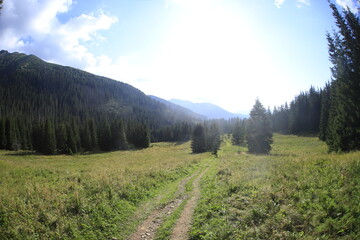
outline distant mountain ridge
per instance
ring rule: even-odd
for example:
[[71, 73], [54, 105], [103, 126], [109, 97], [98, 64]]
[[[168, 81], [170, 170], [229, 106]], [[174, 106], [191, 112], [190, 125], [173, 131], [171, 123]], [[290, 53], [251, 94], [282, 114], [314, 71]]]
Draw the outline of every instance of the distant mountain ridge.
[[207, 118], [206, 117], [187, 108], [177, 104], [171, 102], [153, 95], [147, 95], [152, 99], [157, 101], [180, 113], [181, 112], [187, 115], [194, 117], [194, 118], [203, 120]]
[[235, 114], [228, 111], [216, 105], [209, 103], [194, 103], [190, 101], [183, 100], [177, 99], [171, 99], [169, 102], [173, 103], [186, 108], [209, 119], [229, 119], [238, 117], [239, 118], [245, 118], [248, 116], [244, 114]]

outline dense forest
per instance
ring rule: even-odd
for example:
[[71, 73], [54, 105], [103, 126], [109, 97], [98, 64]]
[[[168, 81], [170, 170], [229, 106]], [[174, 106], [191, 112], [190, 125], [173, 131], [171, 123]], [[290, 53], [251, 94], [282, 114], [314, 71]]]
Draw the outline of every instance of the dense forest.
[[174, 141], [189, 140], [191, 133], [191, 126], [197, 121], [202, 120], [199, 116], [188, 111], [173, 108], [150, 98], [137, 89], [127, 84], [91, 74], [77, 69], [44, 62], [35, 56], [1, 51], [0, 56], [0, 149], [15, 150], [19, 149], [32, 150], [47, 154], [60, 153], [73, 153], [98, 149], [106, 151], [131, 147], [142, 148], [149, 146], [150, 141]]

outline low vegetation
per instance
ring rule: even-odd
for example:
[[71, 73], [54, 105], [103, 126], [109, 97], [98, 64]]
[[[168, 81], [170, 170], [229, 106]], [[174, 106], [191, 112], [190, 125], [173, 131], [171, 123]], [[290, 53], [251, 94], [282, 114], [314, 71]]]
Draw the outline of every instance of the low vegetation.
[[254, 155], [246, 153], [247, 149], [229, 144], [222, 147], [217, 166], [214, 166], [202, 180], [202, 197], [196, 210], [193, 228], [191, 234], [191, 239], [360, 239], [360, 206], [358, 200], [360, 196], [360, 153], [356, 152], [345, 154], [328, 154], [326, 145], [317, 138], [275, 135], [273, 147], [270, 155]]
[[[164, 186], [190, 174], [202, 159], [210, 154], [191, 154], [190, 143], [178, 145], [167, 143], [158, 143], [147, 149], [135, 151], [120, 151], [99, 154], [66, 156], [40, 156], [25, 152], [0, 151], [0, 233], [1, 239], [110, 239], [114, 237], [118, 239], [123, 239], [135, 229], [138, 222], [132, 220], [137, 209], [141, 203], [157, 195]], [[167, 199], [172, 198], [164, 194]]]

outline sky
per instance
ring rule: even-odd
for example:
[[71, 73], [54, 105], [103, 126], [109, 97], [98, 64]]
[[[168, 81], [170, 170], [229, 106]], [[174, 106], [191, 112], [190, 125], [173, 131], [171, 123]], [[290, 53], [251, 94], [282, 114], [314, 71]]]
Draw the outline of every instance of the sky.
[[[331, 79], [326, 36], [326, 32], [332, 32], [335, 27], [331, 11], [326, 0], [4, 0], [4, 6], [0, 13], [0, 49], [9, 51], [36, 55], [46, 61], [77, 68], [127, 83], [150, 95], [154, 95], [168, 100], [174, 98], [196, 102], [207, 102], [215, 104], [229, 111], [239, 113], [248, 113], [258, 97], [264, 106], [272, 108], [291, 101], [301, 91], [306, 91], [312, 86], [319, 88]], [[358, 12], [360, 3], [356, 0], [332, 0], [340, 7], [349, 7], [352, 11]]]

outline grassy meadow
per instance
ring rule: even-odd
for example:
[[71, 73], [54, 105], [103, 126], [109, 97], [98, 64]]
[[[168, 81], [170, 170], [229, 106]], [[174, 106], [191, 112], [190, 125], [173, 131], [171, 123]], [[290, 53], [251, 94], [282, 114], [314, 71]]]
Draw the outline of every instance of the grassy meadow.
[[206, 176], [202, 180], [202, 197], [196, 209], [194, 223], [191, 234], [191, 239], [360, 239], [360, 152], [344, 154], [328, 154], [326, 145], [316, 138], [276, 135], [275, 134], [273, 148], [270, 155], [251, 155], [247, 153], [245, 148], [224, 144], [217, 165], [213, 166]]
[[[126, 239], [156, 206], [167, 203], [174, 197], [179, 181], [202, 169], [209, 168], [201, 181], [201, 197], [196, 208], [191, 233], [191, 239], [345, 239], [360, 239], [360, 152], [341, 154], [328, 154], [326, 145], [316, 138], [275, 135], [273, 147], [270, 155], [258, 155], [248, 154], [246, 148], [232, 145], [226, 137], [216, 160], [210, 153], [200, 154], [191, 154], [190, 144], [155, 143], [149, 149], [71, 156], [42, 156], [24, 152], [0, 151], [0, 239]], [[157, 234], [157, 239], [169, 239], [172, 229], [184, 206], [185, 202], [166, 219]], [[186, 187], [188, 193], [191, 188], [191, 180]]]
[[158, 143], [147, 149], [135, 151], [121, 151], [86, 155], [64, 156], [42, 156], [24, 152], [0, 151], [0, 239], [123, 239], [134, 231], [141, 218], [137, 212], [142, 203], [153, 198], [160, 193], [165, 186], [172, 185], [174, 190], [164, 194], [162, 201], [166, 201], [176, 189], [176, 181], [196, 170], [201, 160], [206, 159], [210, 154], [191, 154], [190, 143], [178, 145], [169, 143]]

